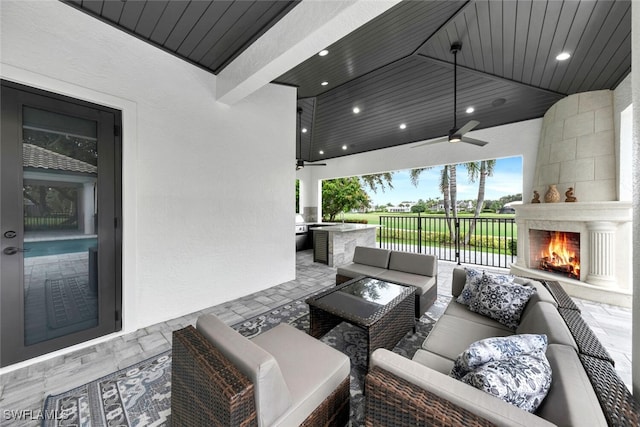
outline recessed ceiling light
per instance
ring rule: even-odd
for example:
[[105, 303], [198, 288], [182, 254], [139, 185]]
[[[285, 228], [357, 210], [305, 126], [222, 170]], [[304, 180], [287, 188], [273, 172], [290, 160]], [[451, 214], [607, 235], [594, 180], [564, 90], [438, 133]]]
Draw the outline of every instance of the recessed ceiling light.
[[323, 149], [322, 151], [321, 149], [319, 152], [320, 155], [323, 155], [324, 153]]
[[325, 49], [321, 51], [317, 54], [322, 57], [322, 56], [326, 56], [329, 52], [329, 51]]
[[563, 52], [556, 56], [556, 60], [563, 61], [569, 59], [571, 55], [567, 52]]
[[402, 123], [401, 125], [400, 123], [400, 127], [399, 125], [400, 129], [404, 130], [405, 128], [406, 130], [407, 125], [406, 127], [406, 124]]
[[474, 112], [475, 111], [474, 107], [469, 107], [466, 109], [466, 113], [470, 114]]
[[342, 150], [347, 150], [347, 145], [343, 145], [342, 148]]
[[328, 81], [325, 81], [321, 82], [321, 85], [324, 86], [328, 85]]
[[358, 107], [354, 107], [353, 109], [353, 113], [357, 114], [360, 113], [360, 108]]
[[302, 133], [307, 133], [307, 128], [302, 128]]

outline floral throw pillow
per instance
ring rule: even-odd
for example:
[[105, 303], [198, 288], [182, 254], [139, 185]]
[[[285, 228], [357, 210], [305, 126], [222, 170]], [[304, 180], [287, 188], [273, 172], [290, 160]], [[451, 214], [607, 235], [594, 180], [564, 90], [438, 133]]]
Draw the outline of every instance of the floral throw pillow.
[[492, 337], [480, 340], [473, 343], [463, 352], [456, 358], [450, 376], [457, 379], [461, 379], [466, 375], [483, 365], [487, 363], [502, 360], [511, 357], [534, 352], [541, 352], [545, 353], [547, 348], [547, 336], [543, 334], [520, 334], [504, 337]]
[[465, 285], [461, 293], [458, 297], [456, 301], [461, 304], [468, 306], [478, 292], [481, 285], [485, 283], [512, 283], [515, 276], [495, 274], [472, 268], [465, 267], [466, 277]]
[[536, 288], [518, 284], [511, 282], [506, 284], [485, 282], [480, 284], [478, 292], [474, 295], [469, 305], [470, 310], [491, 318], [499, 322], [512, 329], [516, 329], [519, 324], [522, 311], [532, 295], [537, 292]]
[[523, 354], [496, 361], [486, 363], [463, 377], [461, 381], [490, 394], [529, 412], [534, 412], [542, 402], [550, 389], [552, 377], [552, 371], [544, 352], [540, 351], [532, 353]]

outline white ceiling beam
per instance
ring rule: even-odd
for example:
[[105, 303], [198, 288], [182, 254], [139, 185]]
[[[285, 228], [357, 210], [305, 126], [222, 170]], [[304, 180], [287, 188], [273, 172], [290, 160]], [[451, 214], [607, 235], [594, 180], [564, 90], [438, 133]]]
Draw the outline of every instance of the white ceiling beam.
[[231, 106], [330, 45], [398, 3], [401, 0], [351, 0], [347, 1], [329, 0], [303, 0], [247, 49], [219, 73], [216, 84], [216, 100]]

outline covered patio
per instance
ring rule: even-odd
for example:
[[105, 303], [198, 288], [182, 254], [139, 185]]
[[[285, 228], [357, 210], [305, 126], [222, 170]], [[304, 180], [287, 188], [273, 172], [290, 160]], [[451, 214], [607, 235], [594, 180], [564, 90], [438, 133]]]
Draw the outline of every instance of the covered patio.
[[[473, 65], [479, 52], [463, 61], [462, 100], [485, 103], [491, 112], [477, 114], [482, 124], [469, 135], [491, 143], [484, 147], [447, 143], [413, 147], [447, 134], [451, 125], [452, 67], [448, 48], [458, 35], [445, 28], [492, 4], [485, 1], [429, 2], [440, 12], [428, 11], [421, 15], [444, 19], [429, 26], [416, 25], [416, 50], [389, 64], [369, 63], [365, 72], [351, 66], [327, 78], [310, 73], [310, 81], [295, 81], [306, 71], [320, 69], [318, 51], [339, 44], [341, 39], [397, 6], [418, 6], [421, 2], [372, 1], [334, 2], [295, 1], [274, 14], [267, 25], [259, 19], [241, 47], [225, 44], [226, 62], [216, 62], [223, 54], [209, 49], [198, 55], [210, 59], [206, 66], [184, 55], [185, 51], [198, 52], [192, 38], [223, 37], [197, 25], [205, 11], [193, 12], [194, 25], [182, 27], [170, 39], [174, 26], [138, 19], [145, 7], [142, 1], [104, 2], [1, 0], [0, 7], [2, 49], [0, 77], [4, 80], [122, 111], [122, 176], [122, 217], [115, 221], [122, 229], [122, 295], [121, 330], [90, 341], [0, 368], [0, 401], [5, 409], [41, 410], [45, 395], [67, 390], [170, 349], [172, 331], [193, 323], [201, 313], [215, 313], [230, 325], [335, 285], [335, 269], [312, 262], [309, 250], [295, 253], [293, 208], [295, 179], [301, 180], [301, 213], [310, 223], [321, 218], [321, 180], [514, 156], [522, 156], [524, 169], [522, 191], [525, 202], [552, 183], [575, 187], [579, 200], [596, 205], [612, 202], [625, 204], [624, 226], [605, 225], [604, 236], [622, 242], [612, 272], [604, 269], [594, 278], [624, 299], [623, 307], [611, 304], [614, 300], [578, 293], [572, 294], [586, 321], [616, 361], [615, 368], [629, 389], [640, 395], [640, 269], [640, 207], [640, 124], [640, 55], [630, 45], [640, 45], [640, 6], [633, 1], [609, 15], [603, 8], [620, 3], [596, 2], [601, 18], [611, 17], [606, 27], [615, 33], [618, 21], [630, 24], [630, 34], [612, 38], [623, 47], [607, 50], [603, 44], [584, 42], [604, 65], [615, 61], [600, 52], [614, 52], [622, 65], [610, 74], [597, 67], [590, 86], [578, 89], [571, 82], [544, 88]], [[412, 76], [438, 76], [440, 80], [415, 88], [395, 91], [396, 80], [382, 65]], [[440, 262], [438, 295], [450, 299], [453, 263]], [[379, 82], [403, 109], [391, 114], [384, 107], [373, 108], [380, 90]], [[157, 6], [186, 7], [187, 2], [146, 2], [157, 21], [163, 13]], [[555, 51], [563, 47], [546, 41], [542, 63], [554, 64]], [[169, 46], [160, 45], [150, 37], [155, 28], [166, 29]], [[302, 125], [311, 130], [304, 139], [295, 119], [298, 106], [305, 110]], [[84, 212], [91, 212], [91, 181], [84, 182]], [[87, 213], [82, 219], [81, 234], [92, 234], [93, 223]], [[293, 168], [300, 162], [326, 162], [324, 167]], [[582, 234], [601, 232], [592, 217]], [[535, 75], [549, 84], [556, 65], [549, 75], [537, 68]], [[621, 135], [623, 111], [631, 123]], [[123, 13], [124, 7], [137, 9], [139, 16]], [[461, 33], [467, 48], [474, 37]], [[567, 1], [569, 10], [578, 10], [578, 2]], [[600, 92], [606, 92], [607, 105], [600, 104]], [[125, 17], [122, 23], [110, 21], [112, 15]], [[592, 135], [606, 133], [606, 144]], [[524, 70], [525, 60], [510, 59]], [[557, 8], [560, 2], [549, 2], [550, 13]], [[591, 251], [602, 252], [610, 247], [603, 244]], [[206, 2], [190, 2], [206, 9]], [[537, 56], [528, 65], [533, 72]], [[415, 16], [405, 10], [405, 20]], [[577, 149], [588, 145], [590, 153]]]
[[[22, 408], [35, 411], [42, 410], [46, 395], [60, 393], [157, 355], [171, 348], [172, 332], [188, 325], [194, 325], [198, 317], [206, 313], [213, 313], [230, 325], [237, 324], [335, 285], [335, 268], [313, 262], [313, 256], [310, 250], [298, 252], [296, 258], [296, 279], [258, 292], [186, 315], [150, 326], [132, 333], [46, 360], [3, 375], [3, 386], [0, 390], [0, 399], [7, 408]], [[630, 309], [574, 298], [576, 303], [582, 311], [582, 315], [615, 360], [617, 372], [631, 390], [631, 332], [627, 326], [631, 321], [632, 313]], [[439, 262], [439, 297], [449, 299], [451, 295], [451, 276], [455, 263]], [[491, 270], [499, 273], [506, 270]]]

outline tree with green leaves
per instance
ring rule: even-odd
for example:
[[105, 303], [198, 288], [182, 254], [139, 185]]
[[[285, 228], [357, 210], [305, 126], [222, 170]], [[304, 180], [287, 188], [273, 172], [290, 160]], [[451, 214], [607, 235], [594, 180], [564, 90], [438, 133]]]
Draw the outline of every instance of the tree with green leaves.
[[334, 221], [336, 216], [340, 213], [349, 211], [355, 209], [368, 208], [370, 204], [369, 196], [363, 188], [358, 177], [351, 177], [347, 178], [341, 178], [330, 180], [326, 180], [322, 182], [322, 207], [323, 217], [329, 221]]
[[361, 183], [365, 186], [372, 190], [372, 191], [377, 193], [378, 187], [384, 192], [387, 186], [391, 189], [393, 189], [392, 180], [393, 176], [393, 172], [387, 172], [383, 173], [364, 175], [360, 177]]

